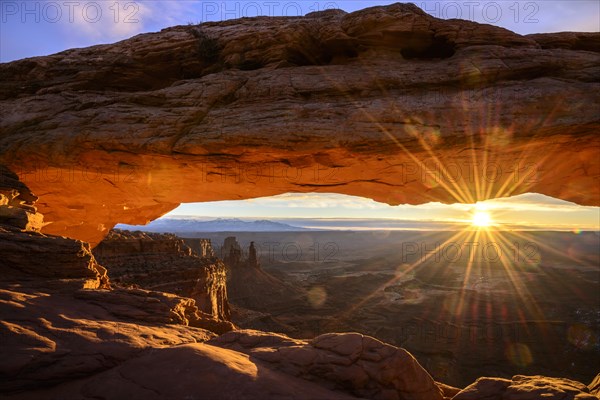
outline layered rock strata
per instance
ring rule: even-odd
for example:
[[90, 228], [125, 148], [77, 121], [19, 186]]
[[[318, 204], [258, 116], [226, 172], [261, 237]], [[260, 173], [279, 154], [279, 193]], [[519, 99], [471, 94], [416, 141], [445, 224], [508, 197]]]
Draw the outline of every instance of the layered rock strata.
[[8, 167], [0, 164], [0, 284], [33, 287], [50, 290], [79, 289], [96, 289], [108, 287], [109, 283], [106, 271], [95, 259], [88, 243], [61, 237], [43, 235], [39, 232], [43, 224], [43, 215], [37, 211], [35, 204], [38, 198], [30, 190]]
[[0, 224], [9, 225], [27, 231], [40, 231], [43, 225], [43, 215], [37, 212], [37, 209], [34, 204], [39, 198], [32, 194], [28, 187], [21, 182], [16, 174], [5, 166], [0, 164]]
[[[248, 326], [247, 323], [255, 319], [251, 315], [258, 311], [267, 311], [276, 313], [280, 306], [296, 303], [304, 293], [300, 288], [286, 283], [262, 269], [259, 260], [254, 242], [251, 242], [246, 252], [233, 235], [225, 238], [224, 242], [219, 251], [228, 270], [227, 281], [228, 297], [233, 305], [237, 306], [234, 313], [233, 319], [242, 326], [256, 328], [258, 326]], [[259, 325], [261, 329], [267, 327], [260, 322], [265, 316], [262, 312], [258, 312]]]
[[197, 307], [210, 318], [221, 321], [229, 321], [230, 313], [227, 297], [227, 273], [225, 265], [215, 256], [209, 242], [204, 244], [203, 249], [205, 256], [200, 256], [175, 235], [113, 230], [94, 250], [95, 257], [108, 269], [112, 280], [116, 283], [127, 286], [134, 285], [146, 289], [172, 293], [194, 299]]
[[12, 177], [3, 181], [2, 193], [8, 193], [11, 200], [0, 204], [0, 215], [8, 215], [5, 209], [19, 208], [32, 216], [25, 219], [8, 218], [0, 220], [0, 341], [0, 397], [4, 397], [9, 393], [36, 390], [85, 377], [111, 368], [149, 349], [184, 343], [201, 342], [215, 336], [214, 332], [222, 332], [232, 329], [231, 324], [209, 318], [196, 307], [195, 300], [161, 292], [136, 289], [112, 289], [106, 271], [92, 255], [90, 244], [76, 240], [39, 233], [36, 227], [23, 221], [43, 221], [43, 217], [36, 212], [35, 197], [23, 183], [18, 181], [6, 168], [4, 176]]

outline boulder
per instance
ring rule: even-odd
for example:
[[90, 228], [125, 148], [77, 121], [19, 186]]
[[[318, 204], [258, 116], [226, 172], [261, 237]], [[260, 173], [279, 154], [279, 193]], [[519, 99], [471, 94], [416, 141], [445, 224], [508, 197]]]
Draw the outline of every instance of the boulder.
[[297, 340], [278, 335], [249, 330], [239, 330], [227, 333], [208, 342], [213, 345], [236, 350], [250, 355], [252, 359], [259, 360], [272, 368], [321, 385], [332, 390], [342, 391], [360, 398], [399, 400], [442, 400], [444, 395], [433, 379], [409, 353], [403, 349], [383, 343], [376, 339], [356, 333], [334, 333], [322, 335], [310, 340]]
[[474, 383], [470, 385], [454, 396], [452, 400], [524, 400], [545, 399], [568, 400], [595, 400], [597, 398], [586, 385], [579, 382], [563, 378], [555, 378], [536, 375], [532, 376], [515, 375], [511, 380], [498, 378], [480, 378]]

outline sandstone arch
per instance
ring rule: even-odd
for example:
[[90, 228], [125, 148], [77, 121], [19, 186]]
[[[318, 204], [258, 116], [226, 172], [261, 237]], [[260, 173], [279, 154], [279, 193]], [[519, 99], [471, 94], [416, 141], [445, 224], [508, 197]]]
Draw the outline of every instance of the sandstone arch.
[[289, 192], [334, 192], [364, 196], [388, 203], [467, 202], [534, 191], [585, 205], [600, 206], [600, 94], [600, 34], [571, 33], [521, 36], [501, 28], [456, 20], [441, 20], [431, 17], [413, 5], [397, 4], [350, 13], [331, 11], [290, 18], [257, 18], [166, 29], [158, 33], [140, 35], [119, 43], [74, 50], [0, 65], [0, 162], [7, 164], [40, 199], [37, 205], [49, 223], [44, 231], [97, 243], [116, 222], [139, 224], [156, 218], [184, 202], [250, 198]]

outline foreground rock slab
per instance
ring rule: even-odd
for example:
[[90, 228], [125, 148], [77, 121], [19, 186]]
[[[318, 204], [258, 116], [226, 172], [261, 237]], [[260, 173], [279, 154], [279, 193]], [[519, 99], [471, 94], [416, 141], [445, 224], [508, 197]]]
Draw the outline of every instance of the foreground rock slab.
[[[16, 283], [47, 290], [90, 289], [107, 288], [109, 281], [106, 270], [95, 259], [88, 243], [63, 237], [49, 236], [32, 231], [23, 231], [13, 226], [0, 224], [0, 283]], [[0, 206], [0, 210], [4, 208]]]
[[49, 390], [39, 391], [8, 397], [14, 399], [34, 399], [42, 397], [48, 399], [123, 399], [141, 400], [186, 399], [193, 400], [218, 399], [261, 400], [269, 399], [278, 400], [348, 400], [357, 398], [345, 394], [328, 390], [318, 385], [271, 369], [260, 362], [252, 361], [248, 355], [225, 349], [204, 344], [189, 344], [169, 348], [152, 350], [140, 357], [126, 362], [118, 367], [89, 379], [78, 381]]
[[585, 384], [568, 379], [539, 376], [529, 376], [515, 375], [512, 379], [490, 378], [481, 378], [454, 396], [452, 400], [530, 400], [545, 399], [568, 400], [598, 400], [597, 396], [590, 392], [590, 389]]
[[33, 390], [68, 382], [104, 371], [142, 354], [145, 350], [187, 343], [203, 342], [216, 335], [206, 330], [177, 324], [166, 324], [164, 320], [173, 315], [157, 296], [147, 296], [143, 299], [130, 293], [128, 297], [123, 296], [117, 305], [104, 300], [99, 304], [91, 300], [89, 295], [76, 297], [72, 294], [44, 293], [39, 290], [5, 286], [0, 289], [0, 312], [2, 316], [0, 323], [0, 397], [13, 391]]
[[275, 369], [322, 385], [337, 390], [344, 391], [361, 398], [388, 400], [443, 400], [443, 393], [433, 379], [407, 351], [358, 333], [326, 334], [309, 341], [295, 340], [279, 335], [250, 330], [241, 330], [222, 335], [208, 343], [250, 354], [252, 359], [260, 360]]

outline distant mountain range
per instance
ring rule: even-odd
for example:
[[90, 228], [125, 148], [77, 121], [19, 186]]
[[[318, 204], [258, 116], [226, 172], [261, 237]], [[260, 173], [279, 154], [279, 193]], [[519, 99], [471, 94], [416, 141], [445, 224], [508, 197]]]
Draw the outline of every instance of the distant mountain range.
[[[214, 219], [204, 216], [175, 216], [160, 218], [146, 225], [132, 225], [120, 224], [115, 227], [122, 229], [161, 233], [226, 232], [287, 232], [310, 231], [330, 231], [334, 230], [351, 231], [375, 230], [438, 231], [455, 231], [467, 229], [471, 226], [468, 222], [396, 220], [392, 219], [345, 218], [283, 218], [274, 220], [260, 219], [219, 218]], [[522, 225], [512, 225], [504, 224], [501, 228], [507, 230], [529, 231], [544, 230], [570, 230], [572, 229], [546, 228], [538, 228]]]
[[278, 222], [267, 220], [262, 220], [246, 221], [236, 218], [220, 218], [212, 220], [203, 220], [191, 217], [189, 218], [163, 218], [153, 221], [146, 225], [133, 225], [119, 224], [115, 228], [131, 230], [141, 230], [149, 232], [160, 232], [158, 233], [171, 232], [175, 233], [184, 232], [273, 232], [306, 231], [314, 229], [300, 227]]

